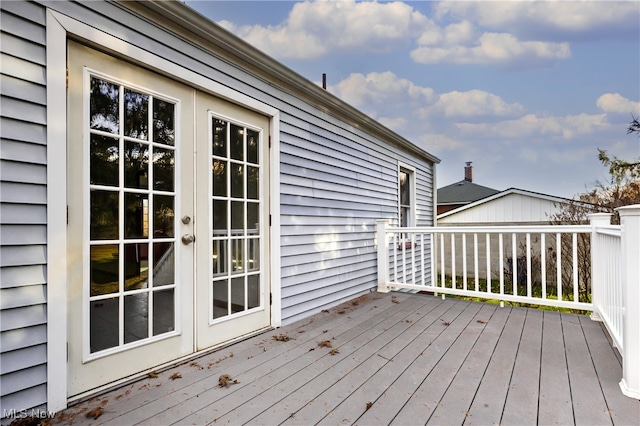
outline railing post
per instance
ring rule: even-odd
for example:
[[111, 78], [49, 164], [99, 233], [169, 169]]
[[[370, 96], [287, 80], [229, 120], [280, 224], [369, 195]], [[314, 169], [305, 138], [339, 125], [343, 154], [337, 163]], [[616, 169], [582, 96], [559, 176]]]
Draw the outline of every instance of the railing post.
[[598, 245], [597, 228], [611, 224], [611, 218], [612, 214], [608, 213], [594, 213], [588, 215], [591, 227], [591, 234], [590, 238], [591, 244], [591, 290], [593, 310], [590, 318], [595, 321], [602, 321], [600, 310], [600, 305], [602, 298], [602, 284], [603, 276], [601, 263], [602, 261], [602, 248]]
[[377, 220], [377, 262], [378, 284], [378, 292], [388, 293], [390, 290], [387, 284], [389, 277], [389, 258], [387, 238], [386, 234], [387, 220]]
[[620, 215], [621, 225], [621, 268], [623, 289], [624, 311], [623, 336], [623, 377], [619, 387], [625, 395], [633, 398], [640, 399], [640, 204], [622, 207], [617, 209]]

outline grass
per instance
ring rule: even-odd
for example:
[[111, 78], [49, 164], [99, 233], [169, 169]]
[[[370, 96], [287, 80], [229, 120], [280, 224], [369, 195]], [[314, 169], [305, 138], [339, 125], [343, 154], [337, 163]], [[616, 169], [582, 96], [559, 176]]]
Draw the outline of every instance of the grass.
[[[487, 293], [487, 280], [480, 277], [478, 280], [478, 291], [487, 294], [488, 298], [467, 296], [447, 295], [446, 296], [465, 300], [480, 301], [487, 303], [498, 304], [502, 302], [511, 306], [516, 306], [569, 313], [588, 314], [590, 311], [557, 307], [539, 304], [505, 301], [490, 298], [491, 294], [500, 295], [500, 281], [497, 279], [491, 279], [491, 293]], [[463, 289], [463, 281], [462, 277], [456, 277], [456, 285], [454, 288], [451, 275], [445, 275], [445, 288], [452, 288]], [[556, 285], [547, 285], [547, 289], [546, 300], [558, 300]], [[542, 299], [542, 287], [540, 284], [532, 283], [531, 292], [531, 297]], [[513, 287], [511, 281], [505, 279], [502, 294], [509, 295], [513, 295]], [[517, 285], [517, 296], [527, 296], [527, 284]], [[475, 291], [475, 278], [467, 279], [467, 289], [470, 291]], [[573, 293], [562, 296], [563, 300], [569, 301], [573, 301]], [[442, 278], [438, 275], [437, 282], [438, 286], [442, 285]], [[589, 302], [591, 301], [589, 294]]]

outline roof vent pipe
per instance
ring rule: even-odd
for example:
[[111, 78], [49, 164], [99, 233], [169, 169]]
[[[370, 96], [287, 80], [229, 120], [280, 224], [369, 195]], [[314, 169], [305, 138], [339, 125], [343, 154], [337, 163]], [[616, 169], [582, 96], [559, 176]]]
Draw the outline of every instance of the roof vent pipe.
[[326, 73], [323, 73], [322, 76], [322, 87], [325, 91], [326, 89]]
[[466, 162], [466, 165], [464, 169], [464, 180], [470, 182], [474, 181], [473, 180], [472, 173], [472, 162]]

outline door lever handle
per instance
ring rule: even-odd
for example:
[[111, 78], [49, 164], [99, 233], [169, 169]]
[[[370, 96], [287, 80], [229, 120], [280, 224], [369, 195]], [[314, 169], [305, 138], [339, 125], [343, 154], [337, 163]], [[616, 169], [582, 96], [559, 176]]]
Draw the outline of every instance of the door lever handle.
[[194, 242], [195, 240], [195, 236], [191, 234], [186, 234], [181, 237], [182, 242], [184, 245], [188, 245]]

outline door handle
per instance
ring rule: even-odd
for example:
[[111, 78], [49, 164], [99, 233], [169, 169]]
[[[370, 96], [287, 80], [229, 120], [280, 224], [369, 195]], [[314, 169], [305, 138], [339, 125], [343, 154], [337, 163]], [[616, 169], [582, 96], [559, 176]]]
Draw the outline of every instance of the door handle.
[[194, 242], [195, 240], [195, 236], [191, 234], [186, 234], [181, 237], [182, 242], [184, 245], [188, 245]]

